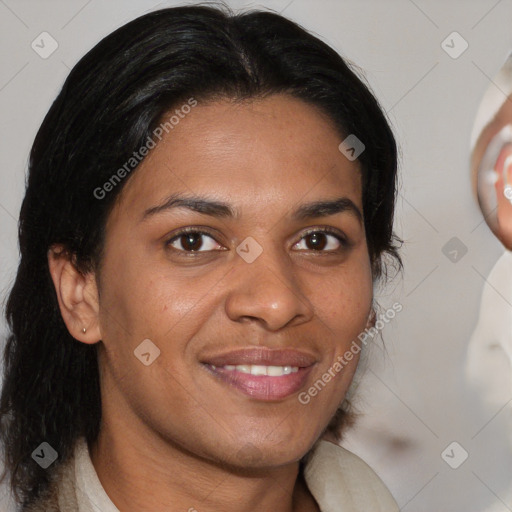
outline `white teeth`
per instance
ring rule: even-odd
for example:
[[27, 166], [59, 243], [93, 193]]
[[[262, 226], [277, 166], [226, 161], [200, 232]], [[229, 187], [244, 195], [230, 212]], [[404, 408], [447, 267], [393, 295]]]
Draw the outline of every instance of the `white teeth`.
[[233, 371], [235, 370], [240, 372], [257, 376], [265, 375], [270, 376], [277, 377], [293, 373], [298, 372], [298, 367], [286, 366], [275, 366], [253, 365], [226, 365], [221, 368], [229, 371]]
[[253, 365], [251, 367], [250, 373], [253, 375], [267, 375], [267, 366]]
[[291, 373], [291, 367], [289, 366], [284, 367], [276, 366], [269, 366], [265, 369], [267, 370], [266, 374], [270, 376], [278, 376], [285, 375]]

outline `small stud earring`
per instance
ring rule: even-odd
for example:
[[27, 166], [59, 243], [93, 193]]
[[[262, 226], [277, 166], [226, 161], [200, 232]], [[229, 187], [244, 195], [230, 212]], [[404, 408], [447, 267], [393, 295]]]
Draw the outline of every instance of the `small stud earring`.
[[86, 328], [83, 328], [82, 331], [84, 333], [86, 333]]

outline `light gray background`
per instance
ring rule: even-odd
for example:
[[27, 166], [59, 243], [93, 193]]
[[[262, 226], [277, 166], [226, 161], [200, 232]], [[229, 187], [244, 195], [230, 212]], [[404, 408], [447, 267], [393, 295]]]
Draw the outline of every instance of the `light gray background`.
[[[402, 148], [401, 183], [396, 230], [406, 242], [403, 249], [405, 273], [379, 295], [384, 308], [399, 300], [405, 308], [383, 332], [387, 353], [375, 349], [361, 388], [359, 406], [364, 414], [357, 429], [347, 438], [346, 445], [365, 459], [383, 478], [405, 512], [512, 510], [512, 457], [507, 432], [511, 405], [493, 410], [484, 407], [464, 382], [462, 371], [467, 343], [475, 326], [481, 290], [486, 277], [503, 250], [486, 226], [471, 194], [468, 165], [470, 135], [478, 103], [512, 48], [512, 0], [282, 0], [251, 2], [228, 0], [233, 8], [266, 6], [283, 13], [320, 36], [364, 70], [368, 81], [387, 112]], [[17, 267], [16, 219], [22, 199], [28, 155], [35, 133], [71, 67], [84, 53], [115, 28], [148, 11], [179, 2], [74, 0], [0, 0], [0, 174], [2, 182], [0, 189], [0, 285], [4, 299]], [[43, 31], [50, 32], [60, 46], [46, 61], [32, 51], [31, 42]], [[441, 457], [442, 450], [456, 440], [470, 455], [458, 469], [451, 469]], [[453, 30], [459, 32], [470, 46], [457, 60], [450, 57], [440, 45]], [[455, 264], [444, 255], [441, 248], [454, 235], [469, 248], [467, 254]], [[6, 501], [0, 503], [1, 510], [8, 510]]]

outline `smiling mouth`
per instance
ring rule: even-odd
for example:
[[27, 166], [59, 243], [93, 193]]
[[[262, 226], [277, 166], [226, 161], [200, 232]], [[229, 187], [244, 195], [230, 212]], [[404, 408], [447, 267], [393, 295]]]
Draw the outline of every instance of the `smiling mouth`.
[[[289, 374], [298, 372], [299, 368], [298, 366], [275, 366], [253, 365], [226, 365], [219, 368], [228, 371], [235, 371], [256, 376], [263, 376], [280, 377], [284, 375], [289, 375]], [[213, 371], [217, 368], [211, 364]]]
[[282, 400], [300, 391], [304, 386], [307, 378], [316, 362], [316, 358], [307, 353], [292, 349], [273, 350], [261, 347], [243, 348], [209, 358], [202, 362], [217, 382], [226, 385], [231, 389], [257, 400], [266, 401], [275, 401]]

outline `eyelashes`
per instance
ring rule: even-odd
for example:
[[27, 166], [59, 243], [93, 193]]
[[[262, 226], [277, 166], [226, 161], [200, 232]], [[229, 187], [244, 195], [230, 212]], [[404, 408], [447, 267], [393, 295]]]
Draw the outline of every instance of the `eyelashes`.
[[[349, 244], [347, 238], [336, 230], [329, 228], [315, 228], [311, 229], [303, 234], [299, 242], [293, 246], [295, 246], [301, 241], [308, 237], [313, 236], [317, 239], [317, 235], [334, 238], [339, 245], [338, 249], [332, 249], [332, 247], [327, 251], [320, 250], [319, 252], [332, 252], [339, 251], [340, 249], [349, 247]], [[309, 249], [307, 250], [316, 251], [316, 249], [307, 248]], [[324, 246], [321, 247], [324, 249]]]
[[[174, 249], [181, 252], [208, 252], [212, 250], [223, 250], [220, 245], [210, 233], [203, 230], [192, 228], [186, 228], [175, 234], [171, 239], [166, 242], [166, 246], [172, 247]], [[214, 241], [216, 245], [220, 246], [222, 249], [215, 249], [211, 247], [205, 251], [203, 248], [203, 242], [201, 241], [201, 237], [207, 237]], [[182, 248], [178, 248], [173, 244], [181, 244]]]
[[[166, 241], [165, 245], [176, 252], [189, 254], [208, 253], [215, 251], [228, 250], [218, 242], [213, 234], [204, 228], [190, 227], [179, 231]], [[337, 253], [351, 246], [345, 235], [333, 228], [324, 227], [311, 229], [301, 235], [301, 239], [292, 246], [294, 247], [306, 241], [306, 247], [299, 250], [306, 252], [331, 253]], [[204, 242], [205, 238], [210, 240]], [[307, 241], [312, 242], [308, 245]]]

